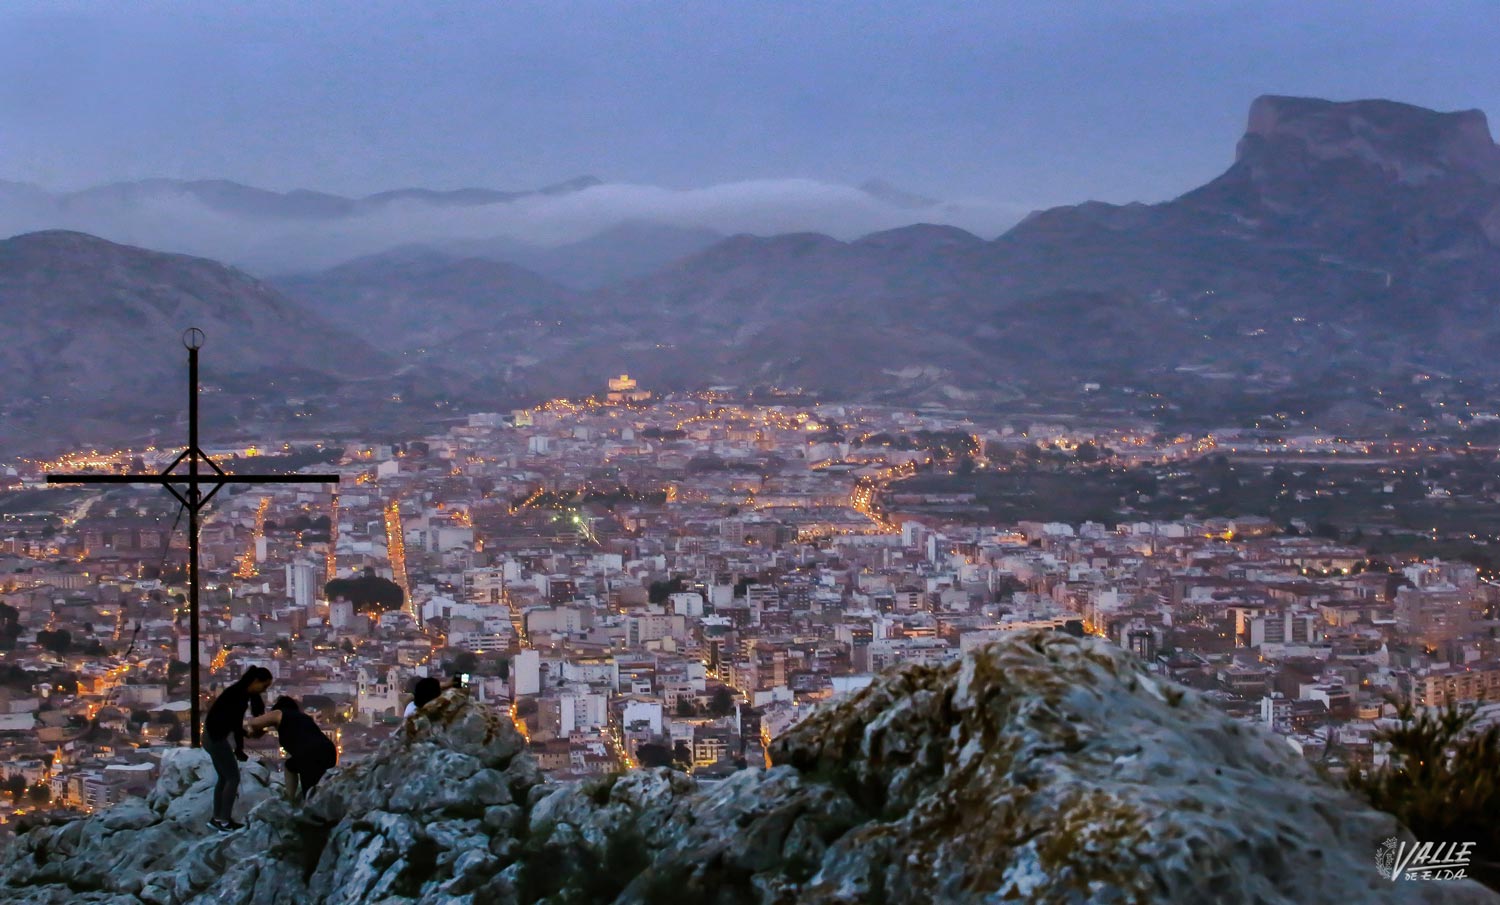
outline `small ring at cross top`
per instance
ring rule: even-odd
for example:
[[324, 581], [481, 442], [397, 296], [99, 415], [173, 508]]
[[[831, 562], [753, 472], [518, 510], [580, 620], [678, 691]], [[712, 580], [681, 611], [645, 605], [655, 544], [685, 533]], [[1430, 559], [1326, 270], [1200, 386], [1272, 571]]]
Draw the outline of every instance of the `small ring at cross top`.
[[198, 350], [203, 344], [205, 336], [202, 330], [195, 327], [191, 327], [184, 331], [182, 335], [182, 341], [185, 347], [191, 350]]

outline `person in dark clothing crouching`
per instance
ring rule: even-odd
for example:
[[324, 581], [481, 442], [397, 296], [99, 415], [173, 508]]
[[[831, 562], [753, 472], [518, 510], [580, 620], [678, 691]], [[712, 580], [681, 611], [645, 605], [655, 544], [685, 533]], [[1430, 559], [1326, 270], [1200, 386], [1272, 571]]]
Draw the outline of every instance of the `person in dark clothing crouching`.
[[257, 718], [266, 712], [262, 695], [272, 682], [273, 675], [263, 666], [252, 666], [235, 682], [223, 690], [212, 703], [204, 722], [202, 747], [210, 755], [217, 777], [213, 800], [213, 815], [209, 825], [218, 830], [225, 831], [242, 828], [243, 824], [233, 821], [233, 809], [238, 793], [240, 777], [239, 763], [248, 759], [243, 747], [246, 732], [244, 721], [247, 709]]
[[248, 722], [249, 728], [258, 731], [273, 727], [277, 729], [280, 745], [286, 754], [286, 787], [288, 799], [295, 802], [302, 800], [310, 793], [325, 773], [337, 764], [337, 749], [333, 741], [321, 730], [310, 716], [301, 711], [298, 702], [289, 696], [280, 696], [269, 712]]

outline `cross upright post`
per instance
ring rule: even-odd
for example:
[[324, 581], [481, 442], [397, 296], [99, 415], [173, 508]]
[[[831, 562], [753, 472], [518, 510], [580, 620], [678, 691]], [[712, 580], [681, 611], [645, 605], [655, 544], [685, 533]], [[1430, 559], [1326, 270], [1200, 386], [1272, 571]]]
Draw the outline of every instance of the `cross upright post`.
[[[188, 446], [160, 474], [50, 474], [46, 476], [48, 484], [125, 484], [154, 483], [165, 488], [176, 497], [188, 514], [191, 721], [191, 740], [194, 747], [201, 747], [200, 690], [200, 582], [198, 536], [198, 514], [221, 488], [228, 484], [297, 483], [339, 483], [339, 475], [312, 475], [228, 474], [199, 448], [198, 413], [198, 352], [204, 341], [203, 331], [190, 327], [181, 337], [188, 352], [189, 389], [188, 428]], [[185, 461], [188, 470], [186, 475], [175, 473], [175, 469]], [[200, 465], [206, 465], [211, 472], [200, 474]], [[202, 485], [212, 485], [205, 495]], [[185, 485], [182, 491], [176, 485]]]

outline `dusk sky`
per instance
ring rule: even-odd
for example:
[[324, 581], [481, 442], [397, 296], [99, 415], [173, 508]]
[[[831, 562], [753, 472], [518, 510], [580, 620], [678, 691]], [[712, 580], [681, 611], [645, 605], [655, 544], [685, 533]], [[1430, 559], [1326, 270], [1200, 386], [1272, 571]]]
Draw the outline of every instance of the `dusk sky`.
[[1500, 6], [1492, 3], [885, 3], [331, 3], [56, 3], [7, 0], [0, 13], [0, 177], [64, 189], [148, 176], [228, 178], [272, 188], [364, 193], [405, 185], [530, 187], [581, 175], [684, 188], [737, 180], [794, 177], [849, 183], [876, 177], [939, 198], [984, 198], [1038, 206], [1091, 199], [1162, 200], [1203, 182], [1228, 165], [1251, 99], [1265, 93], [1390, 98], [1442, 109], [1500, 109]]

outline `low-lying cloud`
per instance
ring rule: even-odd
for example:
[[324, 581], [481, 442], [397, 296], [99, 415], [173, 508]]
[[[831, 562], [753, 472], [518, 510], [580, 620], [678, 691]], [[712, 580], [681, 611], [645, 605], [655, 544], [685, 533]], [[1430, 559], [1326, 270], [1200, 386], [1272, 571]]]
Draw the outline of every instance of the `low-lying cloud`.
[[848, 240], [875, 231], [921, 222], [955, 225], [990, 239], [1020, 220], [1029, 206], [983, 200], [949, 201], [918, 207], [893, 203], [858, 188], [804, 179], [739, 181], [685, 191], [638, 184], [601, 184], [567, 194], [526, 196], [513, 201], [473, 206], [446, 206], [407, 198], [337, 218], [311, 219], [258, 215], [214, 208], [181, 185], [153, 184], [148, 191], [52, 196], [28, 187], [0, 184], [0, 233], [10, 235], [44, 229], [70, 229], [91, 233], [113, 241], [219, 259], [262, 275], [313, 270], [406, 243], [441, 245], [457, 240], [500, 240], [546, 248], [582, 239], [625, 222], [638, 221], [760, 235], [814, 231]]

